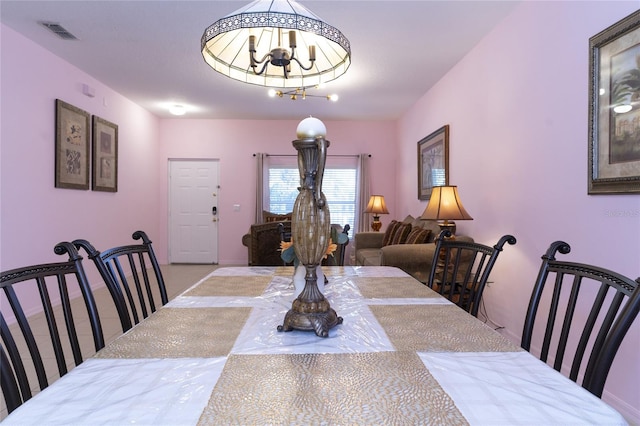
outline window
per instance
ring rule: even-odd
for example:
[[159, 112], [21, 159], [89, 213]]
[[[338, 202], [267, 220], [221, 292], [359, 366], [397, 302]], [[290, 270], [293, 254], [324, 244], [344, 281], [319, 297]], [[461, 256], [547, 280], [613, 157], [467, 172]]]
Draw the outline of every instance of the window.
[[[357, 156], [344, 157], [340, 156], [333, 157], [328, 155], [323, 178], [322, 189], [330, 209], [331, 223], [343, 225], [349, 224], [352, 229], [357, 229], [355, 209], [357, 197]], [[298, 169], [296, 156], [269, 156], [265, 170], [266, 175], [264, 181], [269, 187], [264, 192], [264, 203], [265, 209], [271, 212], [281, 214], [291, 212], [298, 194], [298, 188], [300, 184], [300, 177]]]

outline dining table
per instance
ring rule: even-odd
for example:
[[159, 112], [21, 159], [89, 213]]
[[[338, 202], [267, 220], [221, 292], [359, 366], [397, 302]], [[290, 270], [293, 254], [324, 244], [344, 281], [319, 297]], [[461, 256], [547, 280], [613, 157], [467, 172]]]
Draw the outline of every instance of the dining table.
[[293, 267], [220, 267], [12, 412], [3, 423], [25, 425], [125, 425], [379, 425], [383, 424], [480, 425], [607, 425], [628, 424], [616, 410], [482, 322], [396, 267], [321, 267], [327, 279], [323, 294], [344, 321], [329, 330], [329, 337], [318, 337], [313, 331], [277, 331], [294, 300]]

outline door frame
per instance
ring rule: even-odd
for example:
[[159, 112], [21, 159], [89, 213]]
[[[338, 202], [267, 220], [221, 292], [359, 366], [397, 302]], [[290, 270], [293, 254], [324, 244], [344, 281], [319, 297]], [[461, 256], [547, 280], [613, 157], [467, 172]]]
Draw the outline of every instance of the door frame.
[[[220, 181], [221, 158], [208, 157], [204, 158], [190, 157], [169, 157], [167, 160], [167, 222], [167, 259], [169, 264], [180, 262], [174, 262], [172, 248], [173, 241], [172, 234], [172, 181], [171, 177], [172, 167], [172, 163], [177, 162], [213, 162], [217, 163], [217, 176], [218, 218], [220, 213], [220, 197], [219, 193], [221, 188]], [[219, 226], [214, 239], [215, 249], [215, 253], [217, 258], [212, 260], [211, 264], [219, 264]]]

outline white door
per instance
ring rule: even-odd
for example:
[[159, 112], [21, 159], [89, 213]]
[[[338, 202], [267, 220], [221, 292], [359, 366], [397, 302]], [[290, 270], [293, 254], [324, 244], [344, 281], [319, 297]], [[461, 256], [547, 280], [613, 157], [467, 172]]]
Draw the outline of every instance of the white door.
[[187, 263], [218, 264], [218, 202], [219, 180], [219, 162], [215, 160], [170, 160], [169, 171], [169, 247], [169, 263]]

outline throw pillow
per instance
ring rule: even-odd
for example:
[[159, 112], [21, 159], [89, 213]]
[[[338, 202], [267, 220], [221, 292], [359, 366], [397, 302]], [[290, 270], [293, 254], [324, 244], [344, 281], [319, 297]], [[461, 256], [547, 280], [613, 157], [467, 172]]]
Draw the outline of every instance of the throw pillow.
[[431, 231], [429, 229], [425, 229], [420, 227], [413, 226], [404, 244], [421, 244], [426, 243], [429, 237]]
[[382, 246], [385, 246], [391, 244], [391, 242], [395, 233], [397, 228], [400, 224], [401, 223], [396, 220], [392, 220], [389, 224], [385, 232], [382, 243]]
[[407, 223], [400, 223], [395, 232], [393, 236], [392, 240], [390, 244], [392, 245], [399, 244], [403, 244], [411, 231], [411, 224]]
[[403, 221], [401, 222], [406, 223], [411, 223], [415, 220], [413, 216], [411, 215], [407, 215]]

